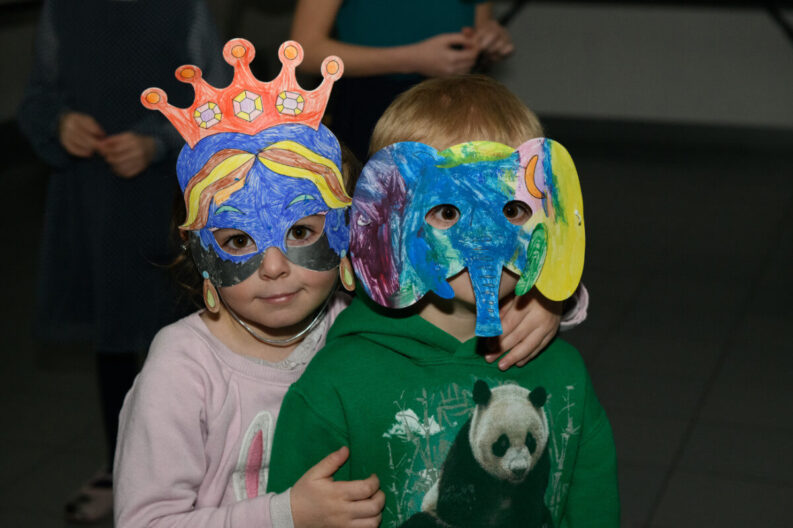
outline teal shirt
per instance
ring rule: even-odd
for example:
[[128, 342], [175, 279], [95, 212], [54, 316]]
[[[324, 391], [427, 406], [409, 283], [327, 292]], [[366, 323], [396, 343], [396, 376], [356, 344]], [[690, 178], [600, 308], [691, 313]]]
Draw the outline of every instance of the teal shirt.
[[512, 382], [530, 390], [543, 386], [549, 396], [543, 408], [549, 423], [548, 453], [550, 465], [542, 479], [544, 489], [533, 490], [545, 504], [556, 527], [617, 527], [619, 523], [615, 452], [610, 424], [592, 389], [582, 358], [572, 346], [558, 338], [527, 366], [502, 372], [477, 354], [477, 338], [463, 343], [417, 316], [393, 317], [400, 312], [382, 310], [358, 296], [337, 320], [329, 334], [326, 347], [318, 353], [301, 378], [289, 390], [281, 408], [272, 451], [268, 489], [281, 492], [296, 482], [305, 471], [331, 452], [346, 444], [350, 449], [350, 458], [335, 476], [339, 480], [361, 479], [377, 473], [386, 498], [382, 527], [396, 527], [421, 510], [422, 500], [436, 481], [452, 442], [473, 411], [472, 390], [476, 380], [484, 380], [491, 388]]
[[345, 0], [339, 10], [336, 19], [337, 38], [342, 42], [359, 45], [382, 47], [402, 45], [414, 43], [442, 33], [459, 33], [463, 27], [474, 25], [475, 7], [478, 1], [454, 0]]

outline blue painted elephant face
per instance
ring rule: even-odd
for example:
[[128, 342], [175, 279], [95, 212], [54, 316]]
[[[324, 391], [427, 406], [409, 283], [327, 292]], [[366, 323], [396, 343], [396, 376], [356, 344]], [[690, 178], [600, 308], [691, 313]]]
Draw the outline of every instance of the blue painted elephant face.
[[[475, 142], [458, 145], [439, 153], [427, 145], [410, 142], [394, 144], [375, 154], [364, 169], [353, 197], [350, 252], [355, 270], [370, 296], [381, 305], [397, 308], [410, 306], [431, 290], [444, 299], [455, 295], [447, 279], [467, 268], [476, 298], [477, 314], [476, 334], [482, 336], [500, 335], [501, 331], [498, 309], [500, 280], [504, 267], [520, 276], [515, 293], [522, 295], [536, 282], [548, 254], [548, 225], [583, 216], [578, 182], [573, 169], [572, 183], [568, 173], [564, 185], [575, 189], [566, 193], [559, 193], [559, 178], [553, 177], [550, 148], [556, 143], [542, 139], [529, 142], [516, 149], [490, 142]], [[578, 217], [571, 211], [566, 215], [558, 198], [562, 197], [578, 210]], [[571, 295], [580, 277], [580, 268], [575, 284], [565, 297]], [[583, 221], [575, 227], [583, 233]], [[577, 194], [578, 202], [566, 198]]]
[[[344, 212], [351, 201], [344, 190], [340, 169], [341, 155], [338, 143], [333, 135], [321, 125], [317, 131], [302, 125], [284, 125], [271, 128], [252, 136], [233, 133], [215, 135], [201, 141], [192, 149], [185, 147], [180, 155], [177, 170], [187, 206], [187, 220], [181, 228], [190, 231], [191, 251], [200, 271], [217, 286], [231, 286], [244, 280], [260, 267], [265, 250], [270, 247], [278, 248], [293, 263], [315, 271], [334, 269], [347, 251], [349, 234]], [[311, 215], [324, 215], [324, 229], [322, 235], [311, 245], [293, 244], [287, 240], [298, 220]], [[229, 253], [215, 240], [214, 230], [229, 227], [244, 232], [255, 246], [255, 250], [244, 254]]]

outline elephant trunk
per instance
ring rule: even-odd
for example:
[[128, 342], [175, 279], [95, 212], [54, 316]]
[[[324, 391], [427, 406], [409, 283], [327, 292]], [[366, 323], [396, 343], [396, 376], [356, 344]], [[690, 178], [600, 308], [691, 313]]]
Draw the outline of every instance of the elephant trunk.
[[498, 296], [502, 267], [502, 263], [488, 262], [478, 262], [468, 266], [468, 269], [472, 283], [476, 302], [477, 316], [475, 332], [477, 336], [484, 337], [499, 336], [502, 332], [499, 311], [499, 301]]

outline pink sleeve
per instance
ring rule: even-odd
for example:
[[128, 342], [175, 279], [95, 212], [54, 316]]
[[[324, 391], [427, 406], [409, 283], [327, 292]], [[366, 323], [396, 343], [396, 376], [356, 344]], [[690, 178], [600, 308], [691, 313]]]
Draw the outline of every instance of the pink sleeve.
[[565, 331], [574, 328], [583, 322], [587, 317], [587, 312], [589, 304], [589, 293], [583, 283], [580, 283], [573, 295], [564, 303], [564, 310], [560, 324], [560, 330]]
[[283, 504], [283, 499], [270, 494], [218, 507], [195, 507], [200, 488], [207, 483], [207, 457], [204, 442], [206, 431], [206, 394], [212, 375], [192, 357], [201, 343], [195, 338], [191, 343], [185, 332], [169, 327], [159, 333], [152, 344], [146, 364], [126, 398], [120, 417], [119, 438], [114, 469], [115, 524], [118, 528], [161, 527], [272, 527], [270, 501]]

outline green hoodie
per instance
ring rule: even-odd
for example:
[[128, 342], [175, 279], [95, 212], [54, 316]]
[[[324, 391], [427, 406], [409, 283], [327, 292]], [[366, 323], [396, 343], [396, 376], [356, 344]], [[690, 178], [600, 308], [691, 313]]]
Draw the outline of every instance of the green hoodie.
[[[594, 393], [582, 359], [573, 347], [557, 337], [542, 354], [523, 367], [501, 372], [477, 353], [477, 338], [463, 343], [416, 315], [384, 310], [360, 294], [335, 322], [323, 347], [297, 382], [289, 390], [282, 405], [273, 443], [268, 489], [283, 492], [324, 456], [346, 444], [350, 449], [350, 458], [335, 476], [336, 480], [356, 480], [377, 474], [386, 497], [382, 527], [398, 527], [423, 509], [434, 512], [410, 520], [433, 523], [438, 516], [449, 526], [491, 526], [618, 527], [619, 521], [615, 452], [610, 424]], [[496, 459], [505, 452], [508, 437], [495, 430], [499, 427], [513, 429], [528, 419], [536, 425], [525, 441], [533, 461], [519, 483], [492, 475]], [[507, 407], [506, 418], [488, 406], [496, 397], [479, 406], [473, 401], [479, 379], [478, 403], [496, 387], [508, 385], [507, 393], [531, 391], [532, 406], [525, 405], [525, 397]], [[479, 459], [472, 457], [473, 444], [486, 445]], [[476, 407], [482, 419], [473, 426], [470, 419]]]

